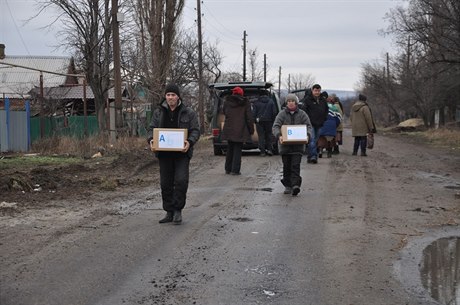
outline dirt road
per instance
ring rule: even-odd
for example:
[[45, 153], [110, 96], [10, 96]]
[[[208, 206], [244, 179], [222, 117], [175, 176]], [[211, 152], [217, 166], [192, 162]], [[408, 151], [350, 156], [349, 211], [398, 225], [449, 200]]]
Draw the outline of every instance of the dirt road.
[[[224, 157], [213, 156], [211, 145], [204, 144], [197, 150], [192, 162], [191, 182], [182, 226], [157, 224], [162, 215], [156, 162], [145, 158], [125, 158], [105, 167], [94, 167], [92, 174], [107, 175], [115, 163], [124, 170], [113, 169], [114, 175], [121, 175], [115, 190], [95, 191], [89, 187], [79, 195], [67, 196], [57, 187], [52, 194], [23, 197], [35, 202], [29, 209], [18, 194], [2, 193], [3, 211], [0, 217], [0, 305], [59, 304], [94, 304], [103, 305], [126, 304], [349, 304], [437, 304], [420, 285], [417, 268], [419, 255], [408, 250], [412, 242], [427, 237], [460, 235], [460, 201], [455, 195], [460, 189], [460, 154], [412, 143], [399, 136], [376, 136], [376, 147], [365, 157], [351, 156], [351, 138], [347, 132], [340, 155], [321, 159], [317, 165], [302, 163], [303, 184], [298, 198], [284, 195], [279, 180], [281, 176], [281, 161], [279, 156], [265, 157], [249, 154], [243, 156], [242, 176], [226, 176], [223, 169]], [[60, 169], [64, 177], [67, 169]]]

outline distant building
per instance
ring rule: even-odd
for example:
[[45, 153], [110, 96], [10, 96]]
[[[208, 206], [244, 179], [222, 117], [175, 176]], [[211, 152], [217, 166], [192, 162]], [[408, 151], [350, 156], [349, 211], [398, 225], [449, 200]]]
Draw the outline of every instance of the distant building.
[[74, 85], [78, 84], [78, 78], [73, 76], [59, 75], [57, 74], [76, 74], [74, 62], [72, 57], [42, 56], [8, 56], [0, 61], [0, 106], [2, 108], [4, 99], [8, 96], [12, 107], [18, 107], [31, 97], [30, 93], [32, 89], [40, 87], [40, 71], [43, 71], [43, 86], [50, 87], [55, 87], [65, 85]]

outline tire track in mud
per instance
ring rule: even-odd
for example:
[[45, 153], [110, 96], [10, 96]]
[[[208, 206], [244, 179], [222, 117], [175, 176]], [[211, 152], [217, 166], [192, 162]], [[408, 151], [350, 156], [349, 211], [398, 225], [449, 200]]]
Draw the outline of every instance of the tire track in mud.
[[[386, 194], [394, 189], [396, 185], [392, 180], [391, 165], [388, 167], [384, 164], [392, 164], [387, 157], [379, 153], [371, 157], [351, 156], [346, 153], [335, 157], [331, 160], [326, 179], [329, 191], [324, 194], [328, 203], [325, 219], [326, 242], [325, 247], [324, 265], [336, 277], [331, 280], [337, 289], [325, 298], [324, 302], [330, 304], [336, 299], [343, 297], [344, 291], [371, 291], [378, 287], [371, 296], [366, 299], [367, 304], [381, 304], [381, 300], [385, 300], [385, 294], [391, 293], [400, 285], [393, 278], [387, 265], [381, 263], [390, 250], [396, 243], [396, 238], [388, 239], [382, 231], [392, 230], [394, 227], [389, 220], [389, 207], [385, 205], [388, 199]], [[344, 294], [348, 297], [342, 301], [348, 304], [359, 304], [363, 302], [358, 294], [354, 295]], [[374, 274], [380, 274], [378, 281]]]

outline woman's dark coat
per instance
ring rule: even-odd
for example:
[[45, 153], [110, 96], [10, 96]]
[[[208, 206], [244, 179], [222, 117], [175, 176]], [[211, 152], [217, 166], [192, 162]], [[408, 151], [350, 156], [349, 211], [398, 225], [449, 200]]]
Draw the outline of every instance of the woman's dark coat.
[[251, 140], [251, 136], [254, 132], [254, 121], [251, 110], [250, 103], [247, 98], [239, 95], [230, 95], [225, 97], [224, 101], [223, 110], [225, 117], [225, 121], [222, 133], [222, 140], [225, 140], [235, 142], [247, 142]]

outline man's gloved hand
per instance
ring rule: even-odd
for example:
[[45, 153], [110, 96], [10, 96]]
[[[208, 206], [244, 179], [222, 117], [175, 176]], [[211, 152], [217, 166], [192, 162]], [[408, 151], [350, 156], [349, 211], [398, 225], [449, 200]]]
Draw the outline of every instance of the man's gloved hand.
[[150, 143], [153, 139], [153, 137], [149, 137], [147, 140], [147, 142], [150, 146]]

